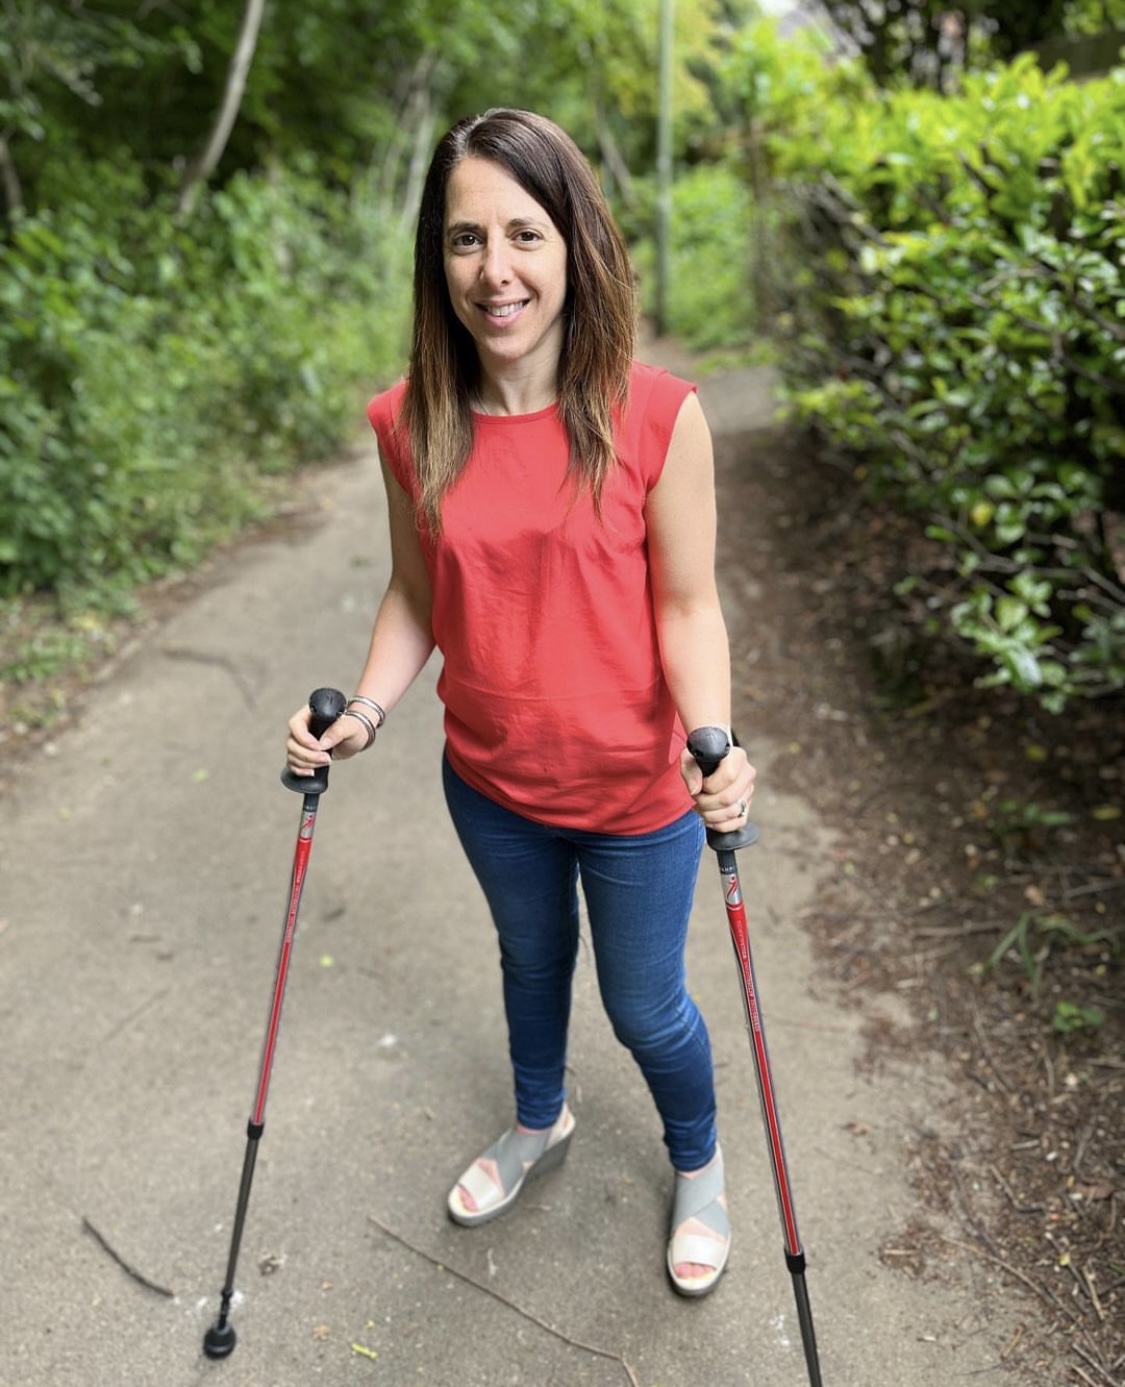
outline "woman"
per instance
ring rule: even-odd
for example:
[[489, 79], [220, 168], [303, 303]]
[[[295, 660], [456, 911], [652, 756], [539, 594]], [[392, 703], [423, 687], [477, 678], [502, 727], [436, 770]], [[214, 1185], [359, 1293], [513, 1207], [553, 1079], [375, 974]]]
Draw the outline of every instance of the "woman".
[[444, 658], [438, 689], [445, 706], [444, 792], [456, 829], [490, 906], [498, 933], [515, 1094], [516, 1123], [467, 1168], [448, 1198], [449, 1213], [460, 1225], [480, 1225], [511, 1207], [527, 1179], [562, 1161], [575, 1126], [563, 1088], [571, 987], [578, 946], [578, 880], [586, 900], [600, 992], [616, 1035], [631, 1050], [653, 1094], [676, 1176], [667, 1268], [675, 1289], [692, 1297], [710, 1292], [725, 1269], [730, 1243], [707, 1030], [684, 985], [684, 944], [705, 826], [728, 832], [745, 823], [756, 773], [736, 747], [705, 782], [685, 746], [685, 729], [729, 724], [729, 650], [714, 578], [715, 505], [710, 435], [692, 385], [633, 360], [635, 308], [630, 262], [591, 169], [565, 132], [531, 112], [496, 110], [459, 122], [438, 145], [424, 190], [415, 246], [413, 345], [409, 378], [372, 401], [368, 413], [378, 439], [389, 506], [393, 570], [349, 711], [317, 742], [304, 709], [290, 721], [289, 764], [298, 773], [362, 752], [438, 646]]

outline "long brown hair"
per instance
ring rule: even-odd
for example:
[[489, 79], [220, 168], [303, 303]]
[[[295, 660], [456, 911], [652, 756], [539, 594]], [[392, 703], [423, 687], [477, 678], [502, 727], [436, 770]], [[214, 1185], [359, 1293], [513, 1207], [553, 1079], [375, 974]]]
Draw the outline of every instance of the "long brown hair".
[[420, 486], [419, 509], [434, 532], [440, 530], [441, 500], [467, 463], [474, 439], [471, 402], [479, 384], [480, 369], [475, 344], [453, 311], [444, 270], [445, 203], [449, 176], [463, 159], [474, 156], [495, 162], [544, 208], [566, 243], [568, 282], [563, 345], [558, 370], [558, 408], [569, 438], [571, 476], [591, 488], [597, 505], [606, 476], [615, 462], [613, 414], [626, 400], [635, 336], [635, 295], [629, 255], [592, 169], [569, 135], [548, 119], [522, 110], [496, 108], [458, 122], [438, 143], [424, 185], [415, 242], [413, 344], [403, 417]]

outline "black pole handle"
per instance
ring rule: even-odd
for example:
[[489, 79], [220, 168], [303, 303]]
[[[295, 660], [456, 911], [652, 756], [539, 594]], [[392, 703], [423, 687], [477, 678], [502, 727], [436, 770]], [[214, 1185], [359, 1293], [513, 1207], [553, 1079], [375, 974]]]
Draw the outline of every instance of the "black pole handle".
[[319, 740], [333, 723], [341, 716], [346, 706], [345, 696], [335, 688], [326, 687], [317, 689], [309, 696], [310, 722], [310, 732]]
[[[687, 737], [687, 746], [699, 766], [705, 780], [714, 772], [731, 749], [732, 741], [725, 727], [710, 725], [695, 730]], [[706, 835], [708, 845], [718, 853], [732, 852], [740, 848], [749, 846], [758, 841], [760, 834], [755, 824], [748, 820], [741, 828], [723, 834], [708, 827]]]
[[731, 744], [726, 727], [706, 726], [693, 731], [688, 737], [687, 746], [700, 768], [704, 779], [708, 778], [716, 769], [729, 752]]
[[[310, 713], [309, 727], [312, 735], [319, 740], [345, 710], [347, 701], [341, 692], [333, 688], [323, 687], [315, 690], [310, 694], [308, 702]], [[281, 779], [286, 788], [305, 795], [319, 795], [327, 789], [329, 766], [322, 766], [306, 777], [295, 775], [287, 767], [282, 770]]]

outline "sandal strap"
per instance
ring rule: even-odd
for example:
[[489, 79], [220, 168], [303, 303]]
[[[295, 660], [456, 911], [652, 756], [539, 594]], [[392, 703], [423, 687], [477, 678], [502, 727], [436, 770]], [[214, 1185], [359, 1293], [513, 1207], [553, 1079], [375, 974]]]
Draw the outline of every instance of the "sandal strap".
[[[692, 1178], [676, 1175], [672, 1222], [674, 1230], [690, 1219], [698, 1220], [721, 1238], [728, 1238], [731, 1230], [727, 1211], [719, 1201], [725, 1190], [725, 1179], [721, 1153], [710, 1167]], [[677, 1261], [693, 1261], [697, 1259], [677, 1255]], [[711, 1264], [706, 1258], [705, 1264]]]
[[[480, 1209], [507, 1195], [524, 1176], [528, 1167], [535, 1164], [547, 1150], [554, 1128], [535, 1134], [523, 1133], [511, 1127], [480, 1156], [458, 1181], [470, 1194]], [[480, 1162], [495, 1162], [498, 1181], [482, 1168]]]
[[[721, 1152], [717, 1151], [715, 1159], [709, 1167], [691, 1178], [677, 1173], [673, 1206], [672, 1229], [667, 1252], [667, 1266], [674, 1286], [682, 1295], [701, 1296], [711, 1291], [725, 1270], [731, 1247], [731, 1228], [727, 1212], [722, 1202], [725, 1184]], [[708, 1269], [707, 1274], [681, 1278], [677, 1275], [676, 1267], [685, 1264]]]
[[697, 1235], [680, 1233], [673, 1236], [670, 1246], [670, 1260], [672, 1265], [691, 1264], [717, 1269], [725, 1264], [728, 1254], [727, 1243]]
[[[731, 1228], [727, 1211], [719, 1200], [726, 1189], [722, 1159], [720, 1154], [708, 1169], [691, 1178], [676, 1174], [669, 1256], [670, 1266], [687, 1263], [719, 1269], [724, 1266], [728, 1255]], [[690, 1220], [715, 1234], [711, 1237], [697, 1231], [681, 1231]]]

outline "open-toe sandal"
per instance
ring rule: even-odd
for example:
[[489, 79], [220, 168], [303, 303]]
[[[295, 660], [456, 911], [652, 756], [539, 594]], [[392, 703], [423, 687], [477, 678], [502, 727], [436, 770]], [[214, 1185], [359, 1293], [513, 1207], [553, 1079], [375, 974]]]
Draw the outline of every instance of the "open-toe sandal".
[[[574, 1117], [566, 1107], [552, 1128], [538, 1133], [525, 1133], [511, 1127], [464, 1172], [449, 1195], [447, 1206], [450, 1217], [460, 1225], [470, 1227], [485, 1223], [506, 1211], [514, 1202], [527, 1181], [560, 1165], [566, 1156], [575, 1125]], [[463, 1201], [462, 1189], [471, 1196], [476, 1206], [471, 1210]]]
[[[717, 1152], [713, 1163], [695, 1176], [676, 1175], [670, 1238], [667, 1251], [667, 1268], [674, 1288], [684, 1297], [701, 1297], [714, 1289], [725, 1269], [730, 1252], [731, 1228], [724, 1202], [724, 1174], [721, 1152]], [[689, 1277], [677, 1276], [676, 1266], [690, 1264], [709, 1268], [705, 1274]]]

